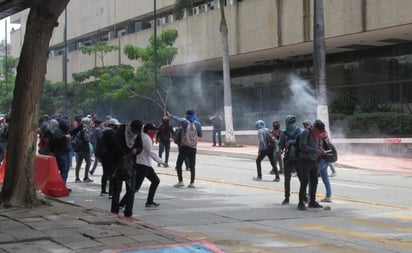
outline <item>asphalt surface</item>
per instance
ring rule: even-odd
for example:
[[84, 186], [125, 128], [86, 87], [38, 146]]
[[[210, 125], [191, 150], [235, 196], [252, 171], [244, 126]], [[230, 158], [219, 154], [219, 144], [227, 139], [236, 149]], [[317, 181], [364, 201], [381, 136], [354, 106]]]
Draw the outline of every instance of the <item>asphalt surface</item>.
[[[292, 197], [293, 204], [286, 207], [279, 204], [283, 198], [281, 182], [274, 186], [271, 175], [265, 174], [263, 182], [250, 181], [255, 172], [253, 166], [257, 153], [257, 146], [229, 147], [212, 147], [210, 143], [201, 142], [198, 147], [199, 162], [205, 169], [199, 173], [196, 189], [176, 189], [172, 187], [176, 180], [174, 169], [157, 168], [161, 183], [156, 196], [161, 200], [161, 206], [154, 210], [144, 209], [144, 201], [147, 191], [147, 182], [136, 195], [135, 214], [131, 219], [108, 212], [110, 200], [98, 195], [100, 191], [99, 175], [92, 177], [96, 182], [89, 184], [68, 184], [74, 190], [69, 197], [54, 199], [49, 197], [50, 205], [32, 209], [14, 208], [0, 209], [0, 252], [222, 252], [319, 252], [380, 252], [409, 252], [412, 247], [410, 187], [402, 187], [410, 184], [412, 169], [412, 159], [353, 154], [339, 154], [339, 160], [337, 164], [339, 181], [334, 184], [334, 190], [340, 193], [329, 206], [333, 211], [315, 210], [300, 212], [296, 210], [296, 191]], [[352, 179], [354, 170], [361, 177], [367, 178], [368, 185], [358, 183]], [[210, 251], [196, 251], [185, 246], [197, 244], [202, 245]], [[331, 243], [320, 242], [309, 231], [315, 232]], [[393, 177], [394, 186], [383, 182], [383, 178]], [[366, 232], [364, 226], [366, 222], [376, 233]], [[298, 181], [292, 179], [292, 189], [297, 189]], [[346, 196], [348, 185], [356, 189]], [[336, 242], [341, 235], [348, 241]], [[320, 181], [318, 192], [324, 191]], [[392, 197], [393, 201], [380, 201]], [[233, 175], [233, 169], [237, 170], [237, 176]], [[69, 179], [73, 181], [73, 170]], [[396, 219], [391, 223], [385, 219]], [[377, 188], [385, 194], [376, 192]], [[396, 188], [396, 184], [403, 186]]]

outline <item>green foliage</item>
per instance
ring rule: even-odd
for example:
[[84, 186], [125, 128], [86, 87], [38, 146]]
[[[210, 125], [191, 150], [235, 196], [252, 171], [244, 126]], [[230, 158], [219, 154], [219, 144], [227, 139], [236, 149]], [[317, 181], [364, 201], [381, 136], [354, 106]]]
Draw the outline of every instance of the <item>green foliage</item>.
[[83, 46], [85, 45], [80, 46], [80, 50], [83, 54], [87, 54], [89, 55], [93, 54], [100, 58], [102, 66], [104, 66], [104, 57], [105, 57], [107, 53], [114, 51], [119, 50], [119, 47], [115, 45], [111, 45], [106, 42], [102, 41], [99, 41], [95, 44], [91, 46]]
[[180, 20], [183, 18], [184, 14], [185, 7], [186, 8], [187, 8], [193, 5], [193, 1], [191, 0], [177, 0], [175, 1], [174, 10], [174, 17], [176, 20]]

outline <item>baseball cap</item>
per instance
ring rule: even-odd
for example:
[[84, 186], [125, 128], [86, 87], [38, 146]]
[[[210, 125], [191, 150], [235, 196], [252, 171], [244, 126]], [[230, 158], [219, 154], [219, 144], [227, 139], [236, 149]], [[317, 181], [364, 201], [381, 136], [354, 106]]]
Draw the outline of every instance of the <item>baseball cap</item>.
[[146, 132], [150, 130], [157, 130], [157, 127], [152, 123], [148, 123], [144, 125], [143, 131]]

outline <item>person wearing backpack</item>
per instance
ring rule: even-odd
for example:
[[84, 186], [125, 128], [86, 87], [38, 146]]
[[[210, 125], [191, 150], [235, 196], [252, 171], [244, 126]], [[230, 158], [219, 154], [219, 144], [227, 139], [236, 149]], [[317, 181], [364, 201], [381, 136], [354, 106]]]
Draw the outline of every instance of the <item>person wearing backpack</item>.
[[258, 155], [256, 159], [257, 173], [257, 177], [253, 177], [253, 179], [257, 181], [261, 181], [262, 180], [261, 161], [267, 156], [269, 159], [270, 163], [275, 174], [275, 179], [272, 181], [279, 182], [280, 180], [279, 173], [276, 165], [274, 159], [274, 141], [273, 136], [271, 136], [270, 132], [265, 126], [265, 122], [262, 120], [258, 120], [255, 124], [258, 131], [258, 140], [259, 142]]
[[180, 117], [172, 115], [168, 112], [167, 113], [168, 116], [182, 127], [181, 137], [181, 141], [177, 160], [176, 165], [177, 174], [178, 178], [178, 183], [173, 186], [179, 188], [184, 187], [182, 172], [182, 165], [186, 156], [189, 160], [189, 165], [191, 177], [190, 184], [186, 187], [191, 188], [195, 188], [194, 181], [195, 183], [195, 170], [196, 158], [197, 146], [198, 138], [202, 137], [202, 127], [199, 121], [197, 121], [197, 116], [193, 110], [188, 110], [186, 113], [186, 119], [181, 119]]
[[308, 205], [309, 208], [323, 208], [316, 200], [316, 195], [318, 180], [319, 159], [326, 154], [325, 150], [320, 146], [321, 133], [325, 132], [325, 124], [320, 120], [316, 120], [314, 123], [312, 128], [308, 128], [304, 130], [299, 138], [300, 160], [300, 169], [298, 172], [300, 182], [298, 210], [306, 210], [305, 202], [306, 196], [306, 190], [309, 182], [309, 191], [310, 199]]
[[286, 129], [282, 131], [279, 139], [278, 146], [279, 150], [284, 153], [284, 160], [283, 158], [284, 166], [284, 192], [285, 198], [282, 202], [282, 205], [286, 205], [289, 204], [290, 198], [290, 184], [292, 172], [294, 171], [299, 172], [299, 154], [297, 144], [298, 146], [297, 140], [300, 135], [304, 130], [296, 125], [296, 117], [293, 115], [287, 115], [285, 121]]
[[75, 182], [78, 183], [82, 182], [79, 175], [80, 170], [83, 160], [86, 162], [84, 177], [83, 180], [84, 183], [90, 183], [94, 181], [89, 178], [89, 172], [91, 165], [91, 159], [90, 144], [89, 146], [91, 131], [92, 131], [91, 126], [91, 119], [85, 116], [81, 121], [80, 125], [70, 133], [73, 137], [72, 144], [73, 150], [77, 153], [76, 160], [75, 175], [76, 177]]

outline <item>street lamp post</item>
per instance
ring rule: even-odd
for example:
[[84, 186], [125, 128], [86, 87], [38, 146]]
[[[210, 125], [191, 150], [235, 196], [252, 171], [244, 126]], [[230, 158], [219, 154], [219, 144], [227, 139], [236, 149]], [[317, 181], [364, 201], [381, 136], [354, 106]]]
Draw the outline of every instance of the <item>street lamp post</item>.
[[154, 84], [155, 90], [157, 87], [157, 16], [156, 0], [154, 0]]

